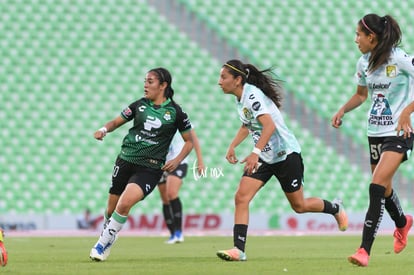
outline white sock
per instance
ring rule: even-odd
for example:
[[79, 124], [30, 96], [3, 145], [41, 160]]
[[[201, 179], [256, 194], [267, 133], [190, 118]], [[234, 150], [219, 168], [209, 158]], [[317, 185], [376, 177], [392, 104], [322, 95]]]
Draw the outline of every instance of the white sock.
[[113, 243], [118, 232], [120, 231], [127, 220], [127, 216], [124, 216], [120, 215], [116, 212], [114, 212], [112, 216], [109, 220], [109, 222], [105, 229], [103, 231], [97, 243], [98, 244], [100, 244], [105, 248], [108, 244]]

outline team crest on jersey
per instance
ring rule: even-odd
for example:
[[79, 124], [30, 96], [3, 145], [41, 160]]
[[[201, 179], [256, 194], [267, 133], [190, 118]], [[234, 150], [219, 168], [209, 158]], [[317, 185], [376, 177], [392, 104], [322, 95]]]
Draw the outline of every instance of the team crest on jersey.
[[253, 116], [251, 112], [250, 112], [248, 108], [244, 107], [243, 109], [243, 113], [246, 119], [249, 120], [253, 118]]
[[164, 115], [164, 119], [167, 121], [171, 120], [171, 114], [168, 110]]
[[393, 78], [397, 76], [397, 67], [394, 65], [390, 65], [386, 66], [386, 76], [392, 78]]

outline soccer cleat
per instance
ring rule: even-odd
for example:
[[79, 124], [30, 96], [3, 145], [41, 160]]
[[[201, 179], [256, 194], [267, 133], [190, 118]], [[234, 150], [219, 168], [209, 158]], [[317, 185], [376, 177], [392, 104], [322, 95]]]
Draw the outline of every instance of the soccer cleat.
[[353, 264], [355, 265], [362, 266], [364, 267], [368, 265], [369, 257], [369, 255], [368, 254], [364, 248], [359, 248], [356, 253], [351, 256], [348, 257], [348, 261]]
[[103, 256], [103, 260], [105, 260], [109, 257], [111, 248], [118, 238], [118, 235], [115, 235], [115, 237], [113, 241], [108, 243], [104, 248]]
[[406, 247], [408, 239], [408, 233], [410, 230], [413, 224], [413, 217], [410, 215], [406, 215], [406, 225], [402, 228], [396, 228], [393, 235], [394, 237], [394, 252], [396, 253], [400, 253]]
[[92, 248], [90, 254], [90, 258], [95, 261], [104, 261], [104, 247], [100, 244], [96, 244], [95, 247]]
[[184, 237], [182, 233], [182, 231], [178, 230], [176, 230], [174, 236], [175, 234], [175, 241], [176, 243], [180, 243], [184, 242]]
[[174, 234], [170, 236], [170, 238], [164, 243], [169, 244], [181, 243], [184, 242], [184, 237], [181, 231], [180, 230], [176, 230]]
[[0, 265], [2, 266], [6, 266], [8, 259], [8, 255], [4, 245], [4, 234], [2, 229], [0, 227]]
[[176, 240], [175, 242], [175, 235], [171, 235], [169, 239], [166, 241], [164, 242], [167, 244], [175, 244]]
[[348, 218], [343, 205], [342, 200], [338, 199], [335, 199], [334, 198], [333, 203], [338, 205], [339, 207], [338, 214], [337, 212], [334, 216], [337, 222], [339, 230], [342, 231], [346, 231], [348, 227]]
[[228, 261], [246, 261], [247, 259], [247, 257], [245, 253], [236, 247], [233, 248], [228, 250], [221, 250], [216, 253], [217, 256], [222, 259]]

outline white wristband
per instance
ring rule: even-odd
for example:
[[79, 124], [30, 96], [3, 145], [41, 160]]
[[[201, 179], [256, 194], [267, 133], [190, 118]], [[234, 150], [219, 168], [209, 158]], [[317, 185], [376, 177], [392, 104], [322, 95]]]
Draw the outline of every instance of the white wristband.
[[106, 135], [108, 131], [106, 127], [103, 127], [101, 128], [97, 131], [101, 131], [105, 137], [105, 135]]
[[260, 155], [261, 150], [259, 148], [255, 147], [254, 148], [252, 151], [252, 153], [257, 154], [255, 155]]

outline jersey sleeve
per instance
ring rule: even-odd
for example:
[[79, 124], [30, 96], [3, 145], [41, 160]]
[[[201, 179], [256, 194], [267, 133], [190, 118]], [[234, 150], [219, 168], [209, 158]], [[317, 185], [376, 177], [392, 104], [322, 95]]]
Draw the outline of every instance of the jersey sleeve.
[[176, 105], [177, 115], [176, 120], [177, 128], [179, 132], [184, 132], [190, 130], [192, 127], [190, 120], [187, 114], [182, 110], [180, 106]]
[[121, 111], [121, 116], [128, 121], [132, 120], [135, 116], [136, 111], [136, 107], [137, 107], [140, 101], [141, 100], [137, 100], [129, 105], [128, 107], [124, 108], [122, 112]]
[[414, 78], [414, 56], [409, 55], [405, 53], [401, 53], [401, 54], [398, 59], [398, 65], [401, 70], [409, 75], [413, 78]]
[[364, 66], [365, 60], [364, 56], [360, 56], [362, 57], [358, 60], [356, 67], [355, 80], [358, 86], [367, 86]]
[[261, 92], [257, 90], [253, 89], [250, 93], [247, 99], [247, 105], [251, 111], [252, 113], [254, 118], [256, 118], [261, 115], [263, 114], [267, 114], [271, 113], [266, 104], [264, 97], [265, 95]]

